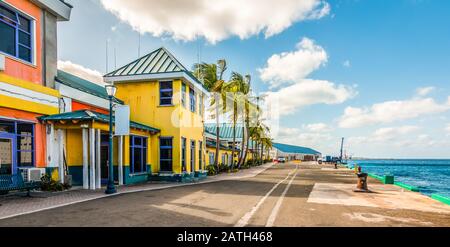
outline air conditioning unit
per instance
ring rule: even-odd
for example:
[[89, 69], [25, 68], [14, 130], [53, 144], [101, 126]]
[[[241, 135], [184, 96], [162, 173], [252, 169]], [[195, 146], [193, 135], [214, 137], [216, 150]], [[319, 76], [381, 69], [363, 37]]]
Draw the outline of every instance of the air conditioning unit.
[[25, 182], [28, 182], [41, 181], [41, 179], [45, 174], [45, 168], [23, 168], [22, 170], [21, 168], [23, 178]]

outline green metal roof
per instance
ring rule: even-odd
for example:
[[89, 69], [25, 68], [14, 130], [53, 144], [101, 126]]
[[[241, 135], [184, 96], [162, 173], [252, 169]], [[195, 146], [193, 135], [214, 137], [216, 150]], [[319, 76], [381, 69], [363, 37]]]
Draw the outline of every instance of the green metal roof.
[[[41, 121], [69, 121], [73, 120], [84, 121], [93, 121], [91, 120], [107, 123], [109, 123], [109, 116], [105, 114], [87, 110], [81, 110], [77, 111], [59, 114], [47, 116], [44, 116], [37, 118]], [[153, 132], [160, 132], [160, 130], [147, 125], [141, 124], [130, 120], [130, 127], [133, 128]], [[113, 115], [113, 123], [116, 121]]]
[[[216, 148], [216, 140], [208, 140], [207, 138], [206, 145], [206, 146], [212, 148]], [[230, 151], [232, 151], [232, 148], [222, 144], [220, 144], [220, 149]], [[236, 147], [235, 151], [240, 151], [240, 148], [238, 147]]]
[[[228, 123], [223, 123], [219, 125], [219, 138], [221, 139], [225, 139], [229, 140], [233, 139], [233, 125]], [[205, 130], [206, 132], [215, 136], [216, 134], [216, 127], [217, 125], [213, 123], [208, 123], [206, 124], [205, 125]], [[242, 139], [243, 135], [243, 124], [241, 123], [237, 123], [236, 126], [236, 139]]]
[[[97, 84], [81, 78], [74, 75], [61, 70], [57, 71], [56, 81], [60, 83], [73, 88], [92, 95], [105, 99], [109, 100], [109, 97], [106, 92], [105, 88]], [[117, 103], [123, 104], [124, 102], [114, 97], [114, 101]]]
[[170, 52], [163, 47], [158, 49], [128, 64], [104, 76], [106, 77], [121, 76], [140, 75], [147, 74], [151, 74], [166, 73], [175, 72], [188, 71]]
[[317, 155], [321, 154], [321, 153], [313, 149], [305, 147], [291, 145], [278, 143], [273, 143], [273, 147], [285, 153], [307, 154], [313, 155]]
[[183, 72], [194, 81], [199, 84], [207, 91], [204, 85], [184, 66], [177, 60], [173, 54], [169, 52], [166, 48], [162, 47], [116, 70], [105, 75], [104, 77], [110, 77], [131, 76], [144, 75], [161, 74], [179, 72]]

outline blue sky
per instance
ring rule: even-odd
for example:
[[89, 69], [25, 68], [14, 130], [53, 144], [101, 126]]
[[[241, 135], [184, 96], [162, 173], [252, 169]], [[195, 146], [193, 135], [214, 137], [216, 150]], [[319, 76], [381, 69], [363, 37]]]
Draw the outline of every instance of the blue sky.
[[[267, 37], [267, 29], [254, 30], [262, 25], [272, 25], [271, 21], [239, 14], [234, 19], [244, 18], [246, 24], [241, 25], [225, 18], [213, 20], [214, 24], [202, 29], [189, 22], [180, 29], [179, 21], [159, 10], [170, 7], [175, 13], [186, 13], [186, 18], [206, 18], [201, 6], [195, 12], [182, 4], [168, 7], [163, 1], [154, 0], [150, 1], [132, 0], [133, 4], [142, 8], [137, 10], [125, 5], [129, 1], [105, 0], [92, 0], [80, 1], [68, 0], [74, 6], [71, 22], [59, 23], [59, 60], [70, 65], [76, 64], [105, 74], [105, 42], [109, 39], [109, 70], [114, 69], [113, 51], [115, 47], [118, 67], [138, 57], [138, 28], [141, 33], [141, 56], [163, 45], [188, 67], [197, 61], [199, 52], [202, 61], [212, 62], [224, 57], [228, 62], [229, 70], [252, 75], [252, 83], [256, 92], [268, 92], [281, 97], [280, 103], [291, 104], [292, 108], [281, 115], [280, 132], [276, 134], [276, 141], [313, 147], [327, 154], [337, 154], [340, 136], [345, 136], [348, 140], [346, 147], [347, 152], [356, 156], [404, 158], [450, 158], [450, 100], [450, 77], [448, 72], [450, 63], [450, 1], [414, 0], [382, 1], [358, 0], [324, 1], [308, 0], [301, 4], [288, 0], [284, 0], [286, 6], [290, 4], [297, 7], [296, 11], [289, 12], [292, 8], [274, 7], [264, 8], [264, 1], [256, 7], [229, 4], [223, 7], [245, 12], [247, 8], [252, 10], [254, 15], [264, 15], [269, 10], [274, 13], [272, 19], [283, 21], [283, 15], [276, 15], [277, 11], [294, 17]], [[295, 58], [286, 62], [299, 70], [278, 71], [275, 61], [272, 67], [268, 61], [274, 55], [282, 58], [290, 54]], [[283, 98], [283, 89], [293, 92], [292, 96], [306, 100], [292, 102]], [[277, 78], [282, 79], [278, 87], [273, 87]], [[155, 30], [160, 27], [166, 32], [162, 34]], [[264, 68], [270, 76], [261, 76]], [[201, 36], [196, 39], [190, 38], [190, 34]], [[149, 2], [156, 8], [145, 8]], [[303, 88], [312, 88], [307, 93]], [[315, 57], [325, 53], [326, 57]], [[142, 17], [136, 21], [133, 16]], [[300, 73], [304, 69], [308, 72]]]

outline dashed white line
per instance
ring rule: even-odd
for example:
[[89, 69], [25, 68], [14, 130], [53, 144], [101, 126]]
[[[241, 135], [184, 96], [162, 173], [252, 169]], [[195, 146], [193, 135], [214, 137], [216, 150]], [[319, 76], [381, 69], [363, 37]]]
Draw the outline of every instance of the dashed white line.
[[294, 176], [292, 176], [292, 177], [282, 194], [277, 201], [277, 202], [272, 211], [266, 223], [266, 227], [271, 227], [273, 226], [279, 211], [282, 204], [284, 198], [290, 187], [296, 176], [298, 172], [295, 172]]
[[273, 192], [277, 187], [285, 181], [295, 172], [297, 172], [298, 166], [294, 169], [296, 170], [291, 171], [284, 179], [280, 181], [271, 188], [272, 189], [268, 191], [263, 198], [261, 198], [259, 202], [253, 207], [251, 211], [247, 212], [235, 225], [235, 227], [243, 227], [247, 225], [249, 221], [262, 205], [266, 200]]

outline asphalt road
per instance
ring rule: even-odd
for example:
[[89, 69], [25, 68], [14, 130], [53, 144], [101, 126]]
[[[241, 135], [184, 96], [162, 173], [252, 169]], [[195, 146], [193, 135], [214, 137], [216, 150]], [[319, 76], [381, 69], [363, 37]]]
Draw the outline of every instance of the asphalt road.
[[[364, 226], [450, 226], [450, 214], [443, 214], [410, 210], [388, 210], [380, 208], [310, 203], [306, 202], [316, 182], [356, 184], [355, 176], [348, 172], [324, 172], [316, 165], [308, 163], [298, 164], [289, 163], [274, 166], [252, 178], [237, 180], [231, 180], [153, 191], [125, 194], [86, 202], [21, 216], [0, 221], [0, 226], [155, 226], [180, 226], [184, 227], [211, 226]], [[369, 183], [376, 183], [371, 179]]]

